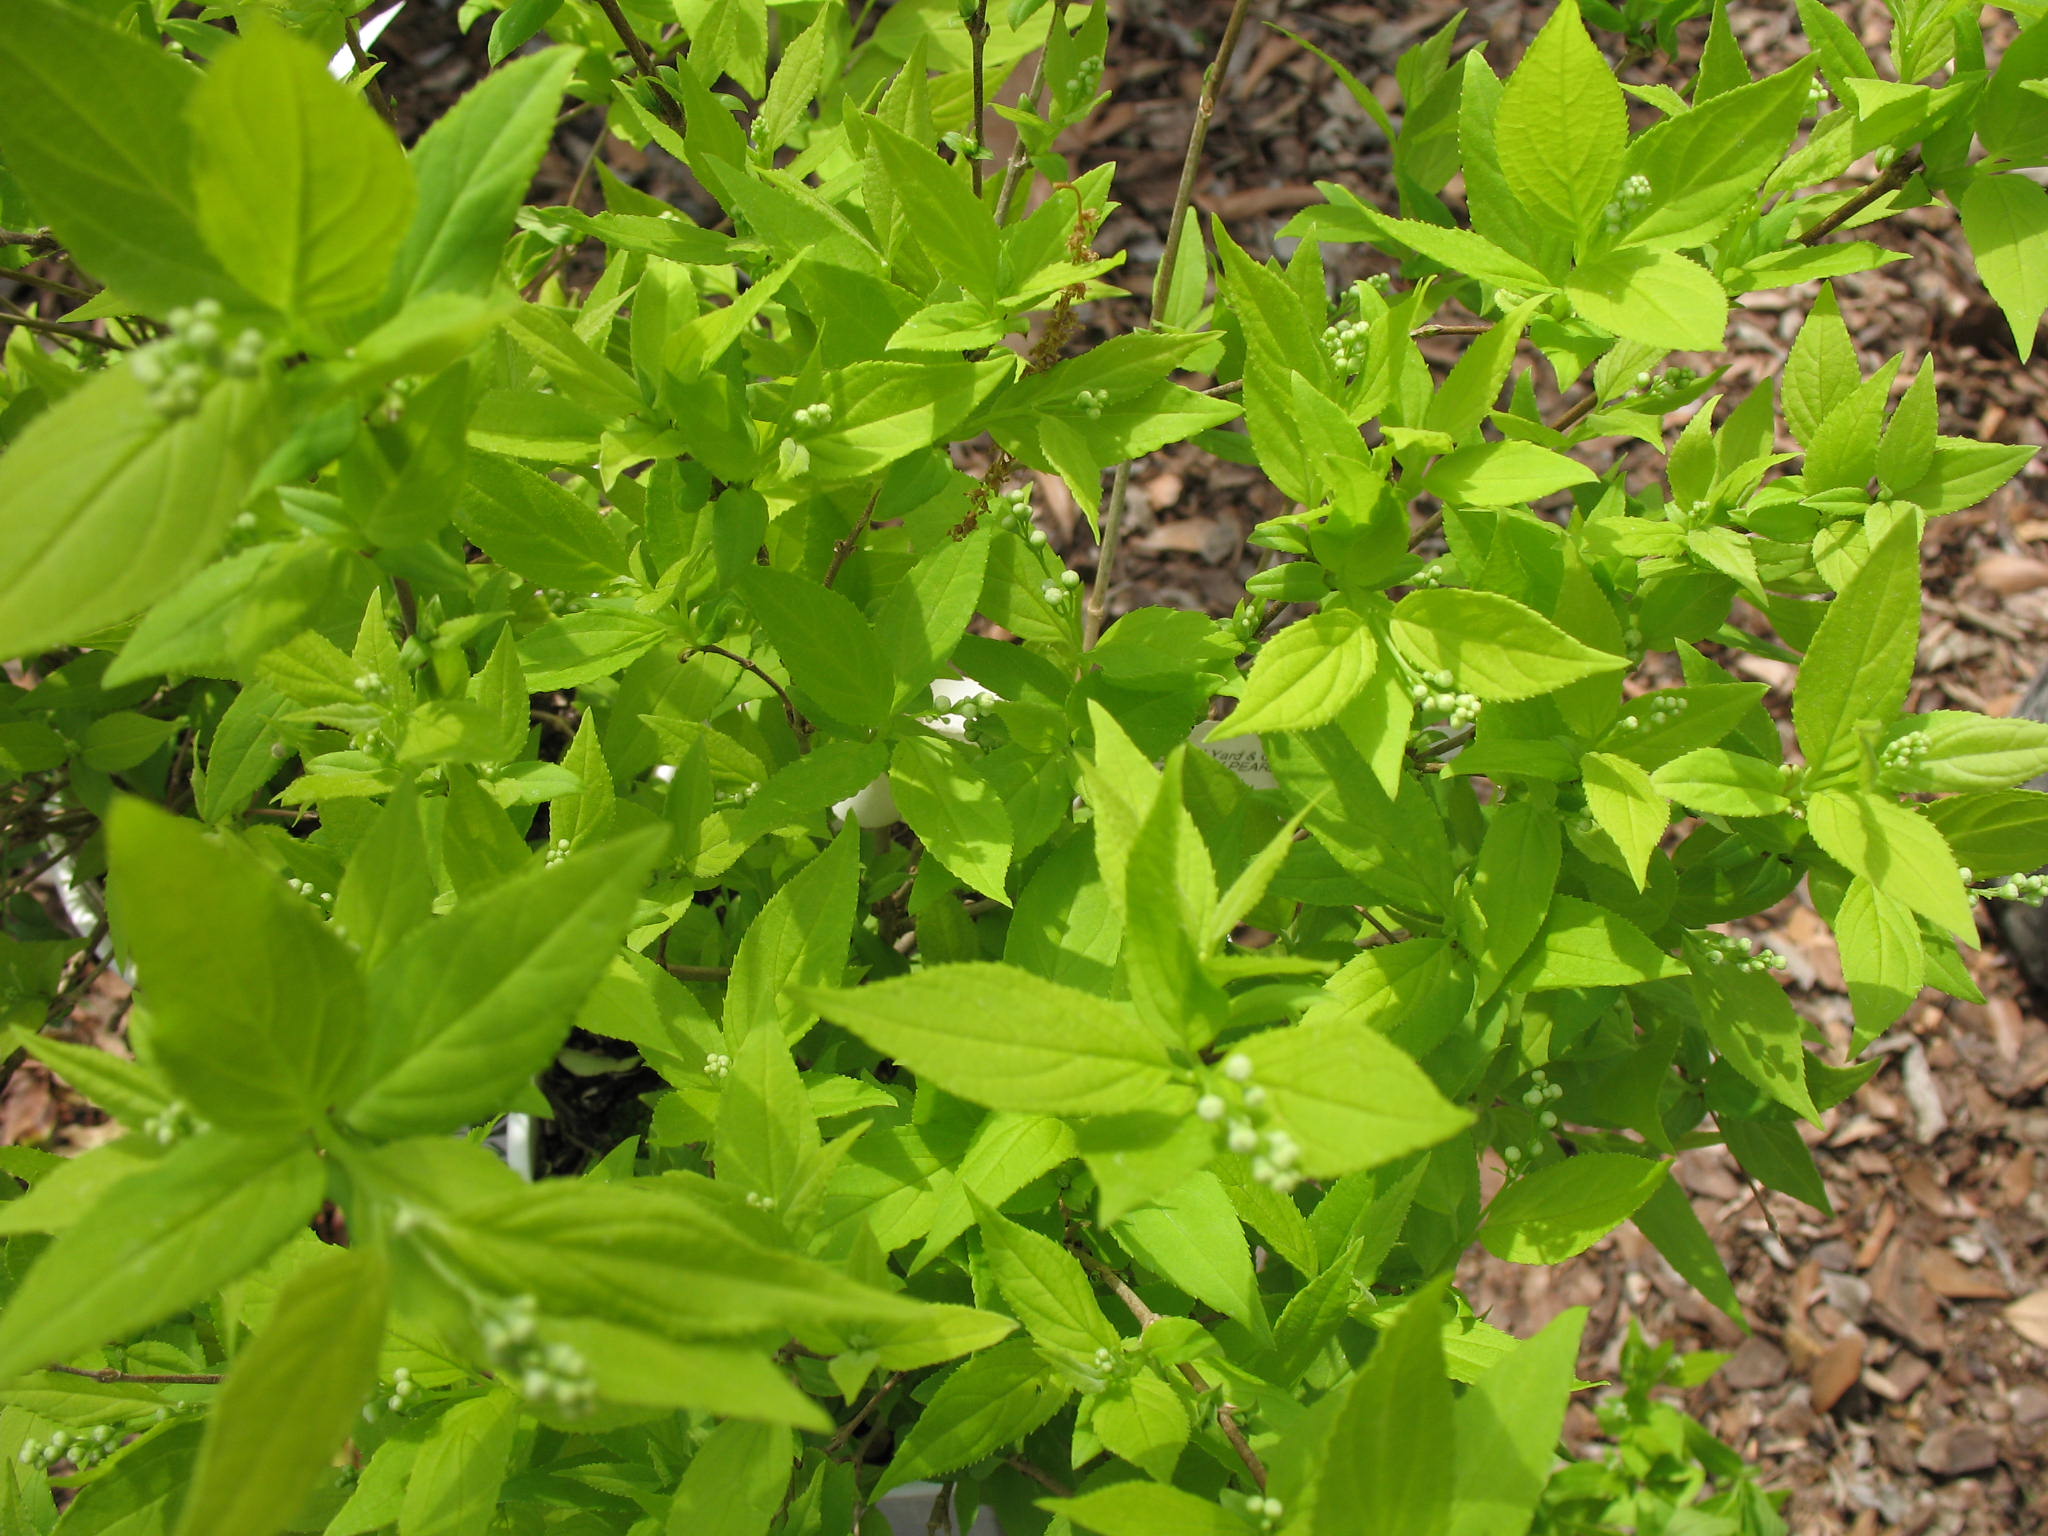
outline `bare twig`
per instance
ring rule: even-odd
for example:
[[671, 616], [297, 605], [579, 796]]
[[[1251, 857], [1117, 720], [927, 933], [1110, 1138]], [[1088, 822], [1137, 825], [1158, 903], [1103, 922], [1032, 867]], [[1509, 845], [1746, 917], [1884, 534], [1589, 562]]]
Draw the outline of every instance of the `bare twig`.
[[47, 230], [29, 231], [15, 231], [0, 229], [0, 246], [28, 246], [36, 259], [44, 259], [64, 254], [63, 247]]
[[[1149, 319], [1155, 325], [1178, 264], [1181, 243], [1203, 150], [1215, 114], [1217, 97], [1250, 10], [1251, 0], [1236, 0], [1215, 57], [1207, 70], [1185, 156], [1163, 251], [1152, 285]], [[1131, 472], [1130, 461], [1119, 463], [1103, 513], [1096, 571], [1083, 612], [1082, 649], [1092, 649], [1102, 631], [1115, 570]]]
[[79, 301], [89, 300], [95, 296], [95, 290], [82, 288], [20, 269], [9, 269], [0, 273], [0, 278], [33, 287]]
[[1589, 416], [1598, 404], [1598, 391], [1590, 388], [1589, 392], [1571, 407], [1564, 411], [1552, 425], [1552, 429], [1560, 432], [1567, 431]]
[[727, 966], [708, 966], [671, 963], [663, 966], [670, 974], [680, 980], [709, 982], [727, 980], [731, 974], [731, 968]]

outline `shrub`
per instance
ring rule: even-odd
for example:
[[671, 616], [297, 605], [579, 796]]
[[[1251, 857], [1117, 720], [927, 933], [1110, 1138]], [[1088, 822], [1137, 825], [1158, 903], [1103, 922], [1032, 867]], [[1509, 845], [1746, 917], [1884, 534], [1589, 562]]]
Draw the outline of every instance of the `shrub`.
[[[15, 316], [0, 389], [0, 654], [21, 658], [0, 722], [12, 838], [0, 969], [15, 1039], [130, 1130], [68, 1162], [10, 1149], [0, 1400], [12, 1529], [87, 1531], [873, 1533], [882, 1490], [942, 1478], [1023, 1532], [1421, 1534], [1642, 1528], [1783, 1529], [1740, 1462], [1649, 1393], [1713, 1365], [1631, 1350], [1618, 1461], [1553, 1468], [1583, 1315], [1518, 1341], [1473, 1315], [1447, 1278], [1472, 1243], [1515, 1263], [1560, 1263], [1631, 1219], [1684, 1277], [1739, 1320], [1729, 1275], [1669, 1169], [1678, 1150], [1720, 1141], [1758, 1182], [1825, 1200], [1800, 1131], [1868, 1077], [1800, 1018], [1742, 926], [1803, 884], [1839, 940], [1861, 1050], [1928, 985], [1968, 997], [1974, 899], [2048, 860], [2048, 726], [1907, 712], [1926, 520], [1981, 502], [2029, 453], [1937, 434], [1934, 360], [1865, 374], [1825, 281], [1902, 258], [1858, 234], [1904, 208], [1950, 202], [2026, 357], [2048, 296], [2048, 22], [1991, 58], [1973, 12], [1899, 0], [1885, 67], [1821, 4], [1800, 0], [1811, 56], [1756, 81], [1717, 9], [1690, 88], [1623, 85], [1568, 0], [1506, 80], [1447, 28], [1399, 60], [1400, 116], [1339, 70], [1393, 144], [1397, 213], [1330, 184], [1266, 262], [1187, 205], [1242, 2], [1210, 72], [1148, 327], [1081, 344], [1124, 259], [1095, 249], [1113, 172], [1073, 173], [1056, 142], [1100, 105], [1105, 5], [842, 5], [614, 0], [515, 0], [490, 25], [496, 70], [408, 150], [323, 60], [352, 40], [351, 6], [12, 3], [0, 41], [0, 204], [19, 259], [64, 250], [98, 288], [59, 323]], [[1267, 560], [1230, 618], [1142, 606], [1105, 626], [1131, 460], [1184, 440], [1265, 472], [1293, 507], [1253, 533]], [[523, 1184], [480, 1140], [535, 1093], [574, 1030], [628, 1047], [660, 1079], [646, 1123], [569, 1176]], [[524, 202], [565, 100], [684, 162], [729, 220], [710, 229], [606, 175], [603, 213]], [[1733, 299], [1822, 280], [1781, 376], [1733, 398], [1716, 363]], [[140, 980], [128, 1061], [54, 1036], [106, 942]], [[1088, 589], [1033, 528], [1025, 470], [1063, 480], [1104, 545]], [[82, 943], [55, 930], [28, 885], [57, 858], [105, 887], [112, 921]], [[1763, 695], [1716, 660], [1741, 651], [1800, 666], [1787, 742]], [[1649, 48], [1701, 5], [1586, 5]], [[1331, 300], [1322, 251], [1349, 242], [1400, 266]], [[1415, 343], [1448, 332], [1465, 348], [1440, 378]], [[1015, 157], [987, 157], [990, 110], [1017, 128]], [[573, 292], [564, 263], [594, 249], [602, 275]], [[1022, 106], [984, 106], [1021, 69]]]

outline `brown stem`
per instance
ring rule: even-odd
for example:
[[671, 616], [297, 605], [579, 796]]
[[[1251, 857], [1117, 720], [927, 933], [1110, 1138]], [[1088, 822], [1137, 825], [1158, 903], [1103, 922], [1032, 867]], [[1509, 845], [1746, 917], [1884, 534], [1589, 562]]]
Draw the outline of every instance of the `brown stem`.
[[1862, 191], [1852, 197], [1800, 237], [1799, 243], [1806, 245], [1816, 244], [1883, 197], [1901, 188], [1922, 167], [1918, 151], [1909, 151], [1898, 158]]
[[1005, 1456], [1005, 1463], [1058, 1497], [1071, 1497], [1074, 1489], [1016, 1453]]
[[731, 968], [727, 966], [706, 966], [671, 963], [663, 966], [670, 974], [680, 980], [709, 982], [727, 980], [731, 974]]
[[[1161, 1320], [1161, 1315], [1149, 1307], [1114, 1269], [1077, 1244], [1069, 1247], [1087, 1268], [1096, 1273], [1127, 1308], [1143, 1329]], [[1251, 1446], [1236, 1418], [1236, 1406], [1223, 1401], [1218, 1405], [1216, 1413], [1219, 1426], [1261, 1491], [1267, 1487], [1267, 1472], [1261, 1459]], [[1205, 1395], [1214, 1389], [1192, 1363], [1181, 1362], [1177, 1368], [1196, 1393]]]
[[832, 587], [842, 568], [857, 546], [860, 538], [871, 524], [879, 502], [881, 489], [878, 485], [868, 501], [858, 521], [845, 537], [836, 543], [823, 583], [828, 588]]
[[1494, 328], [1488, 323], [1436, 323], [1432, 322], [1413, 328], [1409, 334], [1414, 338], [1437, 336], [1478, 336], [1489, 332]]
[[52, 1363], [45, 1367], [45, 1371], [82, 1377], [104, 1384], [199, 1385], [216, 1385], [222, 1383], [223, 1375], [204, 1373], [180, 1374], [148, 1374], [128, 1373], [112, 1368], [93, 1370]]
[[[374, 110], [396, 132], [397, 124], [393, 103], [377, 77], [365, 78], [363, 89]], [[362, 46], [357, 26], [352, 17], [344, 20], [344, 37], [356, 71], [367, 74], [375, 65]]]
[[54, 293], [60, 296], [80, 301], [88, 300], [96, 296], [95, 291], [79, 287], [35, 274], [22, 269], [7, 269], [0, 272], [0, 278]]
[[1412, 534], [1409, 543], [1411, 550], [1441, 527], [1444, 517], [1441, 509], [1428, 515]]
[[987, 18], [988, 0], [978, 0], [975, 10], [967, 25], [972, 53], [971, 67], [973, 127], [973, 141], [970, 153], [972, 185], [977, 199], [982, 195], [984, 181], [982, 157], [985, 152], [986, 80], [986, 45], [990, 30]]
[[841, 1450], [852, 1436], [881, 1403], [901, 1385], [908, 1373], [896, 1372], [886, 1379], [851, 1418], [840, 1426], [825, 1448], [825, 1456], [831, 1457]]
[[[1195, 120], [1191, 130], [1162, 256], [1154, 276], [1149, 307], [1149, 323], [1156, 325], [1161, 304], [1171, 287], [1200, 161], [1216, 108], [1217, 95], [1239, 41], [1252, 0], [1236, 0], [1215, 57], [1205, 74]], [[1131, 471], [1129, 460], [1118, 465], [1102, 518], [1097, 566], [1083, 614], [1082, 649], [1091, 649], [1100, 636], [1106, 618], [1108, 595], [1113, 582]]]
[[63, 255], [63, 246], [47, 231], [13, 231], [0, 229], [0, 246], [28, 246], [38, 260]]
[[1589, 390], [1588, 394], [1562, 413], [1552, 425], [1552, 429], [1560, 432], [1567, 431], [1589, 416], [1598, 404], [1598, 390]]
[[621, 9], [618, 0], [596, 0], [634, 62], [635, 70], [652, 83], [655, 110], [663, 123], [679, 135], [686, 131], [680, 109], [660, 82], [652, 56], [644, 41], [640, 39]]
[[[1022, 185], [1024, 172], [1030, 162], [1025, 136], [1020, 129], [1005, 171], [997, 202], [996, 217], [999, 226], [1008, 223], [1014, 201]], [[1032, 81], [1025, 95], [1030, 111], [1042, 111], [1045, 101], [1045, 50], [1041, 49]], [[1064, 26], [1068, 0], [1055, 0], [1048, 38], [1058, 35], [1056, 30]]]
[[689, 654], [710, 654], [726, 659], [760, 679], [780, 698], [791, 728], [797, 739], [800, 750], [808, 751], [808, 726], [796, 709], [787, 691], [774, 677], [756, 663], [720, 646], [707, 644], [696, 647], [681, 659], [687, 660]]
[[108, 350], [126, 350], [124, 344], [99, 334], [82, 324], [45, 320], [27, 313], [10, 304], [0, 301], [0, 325], [15, 325], [31, 331], [86, 342]]

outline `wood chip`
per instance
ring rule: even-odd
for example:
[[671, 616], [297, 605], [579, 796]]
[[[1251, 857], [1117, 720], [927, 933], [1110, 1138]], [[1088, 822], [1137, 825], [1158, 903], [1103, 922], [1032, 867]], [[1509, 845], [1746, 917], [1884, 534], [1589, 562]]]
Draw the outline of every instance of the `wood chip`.
[[1866, 1370], [1861, 1377], [1865, 1387], [1877, 1396], [1893, 1402], [1902, 1402], [1908, 1399], [1928, 1381], [1933, 1372], [1932, 1366], [1918, 1354], [1902, 1350], [1885, 1371]]
[[1924, 1048], [1916, 1041], [1906, 1052], [1902, 1062], [1901, 1088], [1913, 1111], [1915, 1139], [1924, 1145], [1934, 1142], [1948, 1127], [1948, 1119]]
[[1974, 1423], [1958, 1422], [1944, 1427], [1929, 1436], [1916, 1454], [1916, 1463], [1924, 1470], [1936, 1476], [1949, 1477], [1962, 1476], [1987, 1471], [1997, 1465], [2000, 1455], [1998, 1442], [1988, 1430]]
[[2004, 1316], [2011, 1327], [2032, 1343], [2044, 1349], [2048, 1349], [2048, 1288], [2033, 1292], [2004, 1308]]
[[1865, 1341], [1861, 1334], [1849, 1332], [1838, 1339], [1814, 1362], [1808, 1374], [1813, 1409], [1821, 1414], [1831, 1411], [1861, 1374]]
[[1994, 553], [1980, 560], [1974, 569], [1973, 576], [1980, 584], [2004, 596], [2010, 596], [2048, 586], [2048, 562], [2024, 556]]
[[1743, 1342], [1719, 1372], [1719, 1380], [1737, 1390], [1748, 1391], [1761, 1390], [1776, 1386], [1785, 1379], [1789, 1371], [1789, 1363], [1784, 1352], [1762, 1336], [1752, 1336]]
[[2006, 1299], [2010, 1294], [1998, 1276], [1968, 1267], [1944, 1249], [1929, 1249], [1920, 1256], [1919, 1275], [1922, 1282], [1940, 1295], [1952, 1299]]
[[1857, 1270], [1868, 1270], [1877, 1260], [1896, 1225], [1897, 1218], [1896, 1209], [1889, 1200], [1885, 1200], [1857, 1251], [1854, 1262]]

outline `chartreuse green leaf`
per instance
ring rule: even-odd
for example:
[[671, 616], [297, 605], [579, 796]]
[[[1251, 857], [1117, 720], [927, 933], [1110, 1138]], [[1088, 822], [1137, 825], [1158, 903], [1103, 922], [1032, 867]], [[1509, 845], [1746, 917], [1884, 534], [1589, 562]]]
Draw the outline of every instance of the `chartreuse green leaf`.
[[1576, 1375], [1576, 1357], [1588, 1313], [1581, 1307], [1562, 1312], [1542, 1330], [1480, 1376], [1453, 1404], [1450, 1444], [1455, 1498], [1445, 1536], [1489, 1536], [1525, 1529], [1549, 1481], [1556, 1458], [1556, 1446]]
[[137, 1044], [200, 1117], [235, 1130], [283, 1132], [308, 1127], [357, 1080], [366, 1021], [363, 985], [348, 947], [310, 905], [238, 846], [138, 800], [118, 800], [109, 817], [111, 895], [150, 1016]]
[[1542, 927], [1508, 980], [1514, 990], [1532, 992], [1569, 988], [1628, 985], [1684, 975], [1684, 966], [1658, 948], [1642, 930], [1610, 909], [1560, 892], [1553, 897]]
[[1909, 905], [1859, 877], [1852, 880], [1831, 920], [1856, 1021], [1855, 1044], [1858, 1051], [1897, 1021], [1918, 995], [1926, 977], [1927, 953], [1918, 924]]
[[718, 1425], [697, 1449], [678, 1486], [665, 1528], [670, 1536], [753, 1536], [767, 1529], [787, 1495], [794, 1457], [792, 1440], [787, 1428], [736, 1421]]
[[1697, 940], [1689, 938], [1684, 949], [1692, 974], [1692, 992], [1708, 1037], [1715, 1050], [1748, 1081], [1800, 1115], [1817, 1120], [1818, 1116], [1806, 1079], [1805, 1027], [1781, 987], [1769, 974], [1747, 970]]
[[1330, 722], [1356, 697], [1372, 674], [1377, 660], [1377, 643], [1362, 617], [1345, 609], [1329, 609], [1285, 627], [1261, 649], [1236, 710], [1211, 730], [1208, 740], [1215, 742], [1259, 731], [1300, 730]]
[[265, 1536], [292, 1526], [316, 1480], [344, 1440], [376, 1378], [378, 1354], [383, 1339], [388, 1287], [387, 1263], [379, 1254], [342, 1250], [298, 1271], [283, 1287], [263, 1329], [236, 1358], [210, 1418], [193, 1483], [179, 1516], [178, 1536], [234, 1531]]
[[1816, 843], [1856, 875], [1971, 945], [1977, 940], [1971, 899], [1966, 895], [1955, 858], [1933, 825], [1890, 795], [1824, 790], [1807, 797], [1807, 825]]
[[2048, 311], [2048, 190], [2022, 174], [2006, 173], [1974, 178], [1960, 200], [1963, 229], [1983, 283], [2003, 310], [2012, 330], [2022, 364], [2029, 359], [2043, 313]]
[[1453, 1400], [1445, 1367], [1442, 1338], [1444, 1284], [1439, 1281], [1414, 1292], [1348, 1387], [1329, 1427], [1325, 1453], [1313, 1478], [1313, 1501], [1304, 1526], [1310, 1536], [1348, 1536], [1365, 1529], [1379, 1536], [1443, 1536], [1453, 1503]]
[[335, 927], [355, 945], [365, 964], [374, 965], [430, 916], [435, 894], [417, 796], [409, 787], [392, 794], [355, 850], [338, 887], [333, 911]]
[[1092, 1357], [1099, 1349], [1117, 1349], [1121, 1340], [1103, 1313], [1078, 1259], [1055, 1241], [1007, 1219], [984, 1205], [976, 1205], [976, 1221], [982, 1235], [984, 1257], [999, 1292], [1034, 1341], [1043, 1348], [1078, 1357]]
[[207, 390], [194, 413], [172, 417], [161, 412], [132, 368], [116, 367], [99, 374], [27, 423], [0, 458], [0, 521], [9, 531], [0, 559], [0, 656], [26, 656], [75, 640], [130, 617], [178, 587], [218, 550], [255, 472], [273, 444], [273, 386], [261, 379], [225, 379]]
[[1786, 792], [1790, 777], [1782, 764], [1719, 748], [1700, 748], [1683, 754], [1656, 769], [1650, 777], [1656, 791], [1701, 814], [1741, 817], [1773, 815], [1788, 808], [1792, 802]]
[[412, 151], [411, 167], [418, 190], [417, 207], [392, 271], [390, 290], [395, 300], [406, 301], [437, 293], [482, 294], [490, 288], [504, 256], [504, 243], [551, 136], [561, 96], [580, 54], [571, 48], [558, 48], [521, 58], [491, 74], [429, 129]]
[[1191, 1433], [1188, 1410], [1176, 1390], [1152, 1370], [1148, 1369], [1115, 1378], [1090, 1404], [1089, 1428], [1108, 1452], [1162, 1480], [1169, 1480]]
[[1597, 752], [1586, 754], [1580, 763], [1588, 808], [1598, 826], [1614, 841], [1639, 891], [1645, 885], [1648, 863], [1669, 823], [1669, 805], [1648, 774], [1625, 758]]
[[579, 595], [602, 592], [628, 570], [626, 551], [614, 519], [605, 518], [563, 486], [532, 469], [495, 454], [472, 452], [468, 458], [462, 497], [455, 510], [455, 520], [465, 536], [499, 564], [532, 584]]
[[1657, 348], [1711, 351], [1722, 347], [1728, 308], [1726, 293], [1714, 275], [1692, 258], [1670, 251], [1631, 247], [1611, 251], [1579, 265], [1565, 291], [1582, 318], [1623, 338]]
[[819, 1154], [819, 1134], [797, 1068], [779, 1030], [757, 1029], [748, 1034], [735, 1050], [719, 1096], [716, 1147], [719, 1176], [756, 1197], [766, 1197], [778, 1209], [787, 1209], [808, 1161]]
[[483, 1395], [454, 1403], [433, 1423], [404, 1484], [397, 1526], [409, 1536], [482, 1536], [489, 1526], [509, 1467], [514, 1439], [520, 1425], [519, 1399], [509, 1391], [496, 1388]]
[[1581, 240], [1597, 230], [1621, 173], [1629, 133], [1625, 98], [1616, 78], [1585, 29], [1576, 0], [1562, 0], [1524, 56], [1503, 91], [1495, 118], [1495, 140], [1502, 173], [1530, 216], [1566, 236]]
[[1111, 1114], [1138, 1109], [1181, 1113], [1192, 1106], [1194, 1089], [1179, 1079], [1172, 1056], [1162, 1038], [1141, 1024], [1127, 1005], [1113, 1003], [1000, 962], [972, 962], [948, 965], [852, 989], [801, 988], [799, 995], [818, 1012], [948, 1092], [992, 1109], [1063, 1115]]
[[889, 716], [895, 694], [892, 673], [872, 627], [853, 603], [836, 591], [792, 572], [749, 566], [737, 584], [751, 612], [780, 655], [808, 712], [856, 729], [876, 728]]
[[1821, 294], [1804, 320], [1785, 365], [1780, 387], [1782, 409], [1796, 439], [1803, 445], [1809, 443], [1832, 411], [1862, 383], [1861, 369], [1831, 285], [1823, 284]]
[[587, 1317], [548, 1320], [543, 1330], [548, 1341], [568, 1344], [582, 1355], [602, 1401], [648, 1407], [697, 1410], [729, 1418], [827, 1431], [831, 1425], [817, 1405], [795, 1388], [769, 1358], [759, 1352], [708, 1344], [682, 1344], [639, 1329]]
[[815, 1020], [816, 1014], [797, 993], [800, 988], [837, 981], [845, 972], [847, 945], [856, 916], [860, 864], [858, 824], [850, 818], [836, 839], [771, 897], [742, 939], [726, 990], [723, 1021], [728, 1042], [740, 1043], [756, 1029], [775, 1025], [793, 1043]]
[[1451, 504], [1490, 507], [1518, 505], [1597, 478], [1585, 465], [1540, 445], [1512, 440], [1473, 443], [1446, 455], [1431, 466], [1422, 481], [1423, 488]]
[[520, 1085], [544, 1066], [566, 1035], [575, 1011], [609, 965], [667, 831], [657, 827], [522, 873], [463, 900], [449, 916], [427, 923], [370, 973], [373, 1029], [363, 1091], [347, 1109], [348, 1122], [368, 1134], [387, 1136], [452, 1128], [500, 1110]]
[[1115, 1225], [1115, 1236], [1143, 1265], [1191, 1296], [1263, 1334], [1267, 1320], [1258, 1299], [1251, 1252], [1235, 1210], [1216, 1175], [1204, 1171], [1148, 1205], [1124, 1215]]
[[1524, 604], [1495, 592], [1443, 588], [1412, 591], [1396, 605], [1391, 629], [1395, 643], [1419, 671], [1450, 673], [1456, 686], [1487, 702], [1529, 699], [1586, 678], [1627, 669], [1627, 659], [1585, 645]]
[[326, 1188], [325, 1166], [305, 1142], [252, 1139], [212, 1132], [177, 1146], [157, 1164], [118, 1181], [38, 1259], [0, 1312], [0, 1380], [11, 1379], [52, 1360], [65, 1361], [108, 1339], [128, 1336], [193, 1305], [259, 1264], [312, 1216]]
[[318, 51], [274, 25], [252, 23], [210, 68], [189, 103], [197, 219], [207, 243], [226, 270], [255, 298], [301, 325], [317, 327], [369, 309], [379, 298], [414, 209], [413, 179], [398, 141], [361, 96], [330, 78]]
[[1722, 1257], [1693, 1207], [1690, 1197], [1677, 1180], [1668, 1178], [1632, 1216], [1635, 1224], [1681, 1276], [1734, 1322], [1746, 1327], [1739, 1298]]
[[878, 1488], [879, 1493], [920, 1478], [941, 1477], [1001, 1450], [1050, 1420], [1071, 1397], [1071, 1388], [1050, 1369], [1030, 1338], [1018, 1337], [973, 1356], [947, 1374], [895, 1452]]
[[1171, 1485], [1127, 1480], [1099, 1487], [1073, 1498], [1041, 1499], [1038, 1506], [1065, 1518], [1074, 1528], [1101, 1536], [1253, 1536], [1260, 1528], [1213, 1499], [1200, 1498]]
[[982, 207], [957, 166], [950, 168], [928, 146], [917, 144], [876, 117], [867, 121], [870, 148], [894, 194], [902, 200], [910, 227], [935, 267], [968, 294], [991, 303], [1000, 295], [998, 231], [987, 210]]
[[1015, 835], [1009, 814], [995, 788], [983, 772], [979, 756], [969, 748], [935, 737], [910, 737], [898, 743], [890, 761], [889, 784], [905, 820], [930, 851], [963, 885], [1003, 902]]
[[1807, 93], [1813, 65], [1803, 60], [1755, 85], [1744, 80], [1727, 91], [1700, 96], [1693, 110], [1668, 118], [1632, 140], [1625, 169], [1644, 176], [1650, 184], [1648, 207], [1626, 227], [1627, 242], [1673, 250], [1695, 248], [1714, 238], [1730, 223], [1781, 159], [1807, 108]]
[[1813, 780], [1823, 784], [1850, 771], [1859, 756], [1859, 728], [1864, 721], [1887, 725], [1900, 713], [1917, 651], [1921, 595], [1918, 529], [1912, 517], [1901, 521], [1873, 546], [1861, 569], [1830, 605], [1809, 647], [1793, 698], [1793, 722]]
[[1633, 1213], [1669, 1175], [1667, 1163], [1616, 1153], [1587, 1153], [1535, 1170], [1512, 1183], [1491, 1202], [1479, 1239], [1491, 1254], [1513, 1262], [1554, 1264], [1584, 1251]]
[[1275, 1117], [1300, 1146], [1302, 1170], [1310, 1177], [1333, 1177], [1358, 1169], [1377, 1166], [1440, 1143], [1471, 1125], [1472, 1115], [1446, 1101], [1417, 1064], [1384, 1037], [1362, 1026], [1334, 1023], [1298, 1025], [1266, 1031], [1242, 1041], [1237, 1048], [1254, 1063], [1252, 1081], [1264, 1089]]
[[2048, 769], [2048, 724], [2023, 719], [1998, 719], [1961, 711], [1940, 711], [1902, 718], [1889, 732], [1880, 753], [1879, 782], [1886, 788], [1904, 792], [1951, 792], [2007, 789], [2027, 782]]
[[0, 93], [9, 105], [0, 129], [0, 156], [32, 197], [34, 207], [86, 269], [160, 319], [173, 308], [209, 296], [235, 307], [239, 296], [201, 235], [192, 206], [191, 143], [185, 110], [202, 77], [155, 44], [104, 25], [82, 8], [48, 0], [21, 0], [11, 6], [0, 42]]

